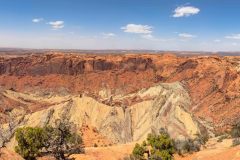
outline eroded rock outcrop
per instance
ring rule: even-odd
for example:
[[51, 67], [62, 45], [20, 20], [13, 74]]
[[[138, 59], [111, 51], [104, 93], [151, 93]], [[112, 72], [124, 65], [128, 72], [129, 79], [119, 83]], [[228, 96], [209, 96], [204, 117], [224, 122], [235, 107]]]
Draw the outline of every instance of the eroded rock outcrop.
[[[202, 131], [197, 120], [189, 111], [191, 101], [187, 91], [184, 88], [181, 83], [166, 84], [159, 84], [155, 86], [141, 90], [137, 92], [123, 96], [119, 95], [111, 97], [112, 101], [124, 102], [127, 99], [131, 99], [134, 97], [138, 97], [139, 101], [135, 103], [125, 107], [104, 104], [91, 97], [84, 95], [73, 95], [61, 96], [57, 95], [45, 97], [34, 94], [21, 93], [8, 90], [4, 92], [4, 95], [9, 98], [22, 102], [23, 98], [27, 102], [32, 103], [43, 102], [52, 104], [48, 108], [28, 114], [26, 113], [17, 127], [28, 126], [43, 126], [47, 124], [52, 124], [63, 115], [69, 117], [70, 121], [77, 125], [79, 131], [86, 125], [93, 127], [99, 135], [101, 135], [107, 139], [112, 143], [124, 143], [136, 141], [141, 141], [146, 139], [148, 133], [158, 133], [161, 128], [166, 128], [173, 138], [193, 138]], [[15, 145], [15, 141], [11, 140], [12, 141], [6, 145], [11, 148]], [[23, 113], [19, 112], [19, 116]]]

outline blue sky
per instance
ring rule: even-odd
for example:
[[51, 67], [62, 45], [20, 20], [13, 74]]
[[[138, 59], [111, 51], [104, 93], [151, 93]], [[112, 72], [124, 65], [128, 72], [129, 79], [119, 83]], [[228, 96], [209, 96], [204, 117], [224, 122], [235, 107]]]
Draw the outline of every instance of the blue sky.
[[181, 50], [204, 51], [240, 51], [240, 0], [0, 0], [0, 47], [42, 48], [71, 49], [142, 49], [165, 50]]

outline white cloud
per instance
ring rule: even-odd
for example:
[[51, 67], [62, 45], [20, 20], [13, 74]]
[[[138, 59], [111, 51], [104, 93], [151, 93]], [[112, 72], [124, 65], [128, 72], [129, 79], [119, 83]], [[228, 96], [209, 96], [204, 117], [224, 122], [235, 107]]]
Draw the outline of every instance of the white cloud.
[[106, 38], [115, 37], [117, 35], [113, 33], [102, 33], [103, 37]]
[[50, 24], [53, 30], [56, 30], [64, 28], [64, 21], [54, 21], [47, 23]]
[[153, 27], [148, 25], [134, 24], [128, 24], [125, 26], [120, 28], [123, 30], [125, 30], [123, 31], [129, 33], [144, 34], [150, 34], [152, 33], [152, 29]]
[[33, 23], [38, 23], [44, 20], [43, 18], [35, 18], [33, 19], [32, 20]]
[[154, 38], [153, 35], [149, 34], [145, 34], [140, 37], [151, 40]]
[[140, 36], [144, 39], [156, 42], [166, 42], [173, 41], [176, 40], [172, 38], [168, 39], [167, 39], [156, 37], [151, 34], [143, 34]]
[[142, 38], [153, 41], [159, 41], [162, 40], [155, 37], [151, 34], [144, 34], [140, 36], [142, 37]]
[[214, 42], [218, 43], [222, 41], [220, 39], [216, 39], [215, 38]]
[[197, 14], [200, 12], [200, 9], [192, 6], [179, 6], [181, 7], [177, 7], [174, 11], [174, 13], [173, 17], [177, 18], [178, 17], [186, 17]]
[[231, 39], [240, 40], [240, 34], [234, 34], [224, 37], [227, 39]]
[[178, 36], [182, 38], [195, 38], [196, 36], [191, 34], [185, 33], [179, 33]]

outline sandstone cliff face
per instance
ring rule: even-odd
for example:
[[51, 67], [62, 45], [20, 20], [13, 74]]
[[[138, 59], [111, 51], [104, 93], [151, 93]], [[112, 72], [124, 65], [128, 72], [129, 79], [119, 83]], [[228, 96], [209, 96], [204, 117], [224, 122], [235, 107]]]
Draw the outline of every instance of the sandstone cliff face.
[[[26, 117], [43, 112], [49, 114], [44, 114], [46, 119], [51, 119], [49, 109], [57, 107], [64, 109], [69, 105], [72, 116], [77, 118], [76, 122], [81, 126], [84, 123], [97, 127], [102, 136], [106, 136], [111, 131], [110, 139], [114, 142], [122, 142], [134, 140], [139, 140], [146, 135], [149, 130], [156, 131], [160, 126], [173, 130], [165, 124], [171, 124], [172, 128], [177, 129], [178, 135], [189, 135], [200, 130], [196, 126], [195, 117], [212, 132], [217, 131], [222, 131], [228, 129], [240, 117], [240, 73], [239, 71], [240, 57], [234, 57], [200, 56], [184, 57], [180, 57], [173, 55], [128, 54], [124, 55], [88, 55], [52, 53], [45, 54], [9, 57], [5, 56], [0, 58], [0, 101], [1, 105], [0, 110], [0, 114], [1, 120], [8, 120], [8, 114], [15, 110]], [[33, 121], [35, 125], [42, 124], [46, 122]], [[85, 110], [81, 107], [81, 103], [89, 107]], [[181, 86], [184, 88], [175, 90], [174, 86]], [[79, 97], [85, 94], [85, 99]], [[57, 116], [57, 111], [51, 113]], [[189, 93], [187, 97], [185, 93]]]
[[116, 61], [112, 61], [112, 56], [87, 56], [89, 55], [84, 56], [55, 54], [45, 54], [47, 55], [37, 56], [35, 55], [27, 57], [6, 58], [2, 58], [0, 62], [0, 74], [5, 74], [19, 76], [24, 76], [28, 75], [35, 76], [40, 75], [40, 76], [52, 74], [73, 75], [80, 75], [84, 73], [94, 72], [101, 71], [120, 70], [131, 71], [142, 71], [146, 70], [150, 68], [155, 68], [151, 58], [137, 57], [123, 57], [119, 56], [115, 57]]
[[[5, 91], [3, 94], [7, 97], [21, 103], [28, 103], [28, 105], [32, 105], [32, 103], [41, 103], [43, 102], [51, 104], [48, 108], [43, 110], [28, 114], [20, 111], [21, 109], [15, 111], [17, 114], [16, 119], [19, 119], [15, 128], [25, 126], [43, 126], [47, 124], [53, 125], [56, 119], [60, 118], [64, 115], [70, 118], [68, 119], [76, 125], [80, 133], [82, 127], [86, 125], [90, 126], [95, 129], [96, 132], [104, 137], [112, 143], [123, 143], [139, 141], [143, 141], [149, 133], [158, 133], [161, 128], [166, 128], [172, 137], [177, 139], [190, 138], [194, 138], [196, 134], [200, 134], [202, 131], [196, 118], [188, 111], [191, 104], [190, 98], [187, 92], [180, 83], [174, 83], [170, 84], [160, 84], [149, 88], [143, 89], [135, 93], [124, 96], [119, 95], [112, 97], [112, 101], [123, 101], [135, 97], [139, 97], [139, 102], [129, 106], [122, 107], [104, 104], [88, 96], [73, 95], [61, 96], [57, 95], [45, 97], [34, 94], [25, 94], [9, 90]], [[13, 138], [7, 145], [9, 148], [13, 148], [15, 142]], [[6, 125], [5, 130], [9, 129]]]

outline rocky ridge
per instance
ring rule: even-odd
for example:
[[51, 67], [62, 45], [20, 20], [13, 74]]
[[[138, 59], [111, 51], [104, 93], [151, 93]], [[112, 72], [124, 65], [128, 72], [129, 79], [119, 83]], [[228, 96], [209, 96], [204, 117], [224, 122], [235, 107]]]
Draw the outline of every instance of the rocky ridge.
[[[23, 108], [15, 109], [11, 112], [16, 112], [17, 121], [14, 123], [18, 123], [13, 127], [32, 126], [43, 126], [47, 124], [53, 124], [55, 120], [62, 117], [62, 115], [69, 117], [70, 121], [77, 125], [79, 133], [84, 125], [94, 128], [95, 132], [104, 137], [112, 144], [140, 141], [146, 139], [148, 133], [158, 133], [161, 128], [165, 128], [168, 130], [172, 137], [179, 139], [190, 138], [194, 138], [203, 131], [198, 122], [189, 111], [191, 103], [189, 96], [187, 92], [180, 83], [173, 83], [171, 84], [159, 84], [122, 97], [118, 95], [111, 98], [111, 100], [124, 101], [133, 97], [139, 97], [140, 101], [127, 107], [122, 107], [104, 104], [92, 98], [85, 95], [68, 95], [64, 96], [58, 95], [43, 97], [38, 95], [15, 92], [16, 91], [7, 90], [3, 92], [4, 96], [21, 103], [28, 103], [29, 107], [33, 103], [49, 103], [49, 108], [31, 113], [26, 113]], [[14, 139], [6, 145], [11, 149], [15, 144]], [[5, 126], [6, 132], [7, 132], [9, 128]], [[9, 134], [10, 138], [13, 136]], [[82, 134], [86, 134], [83, 131]]]

